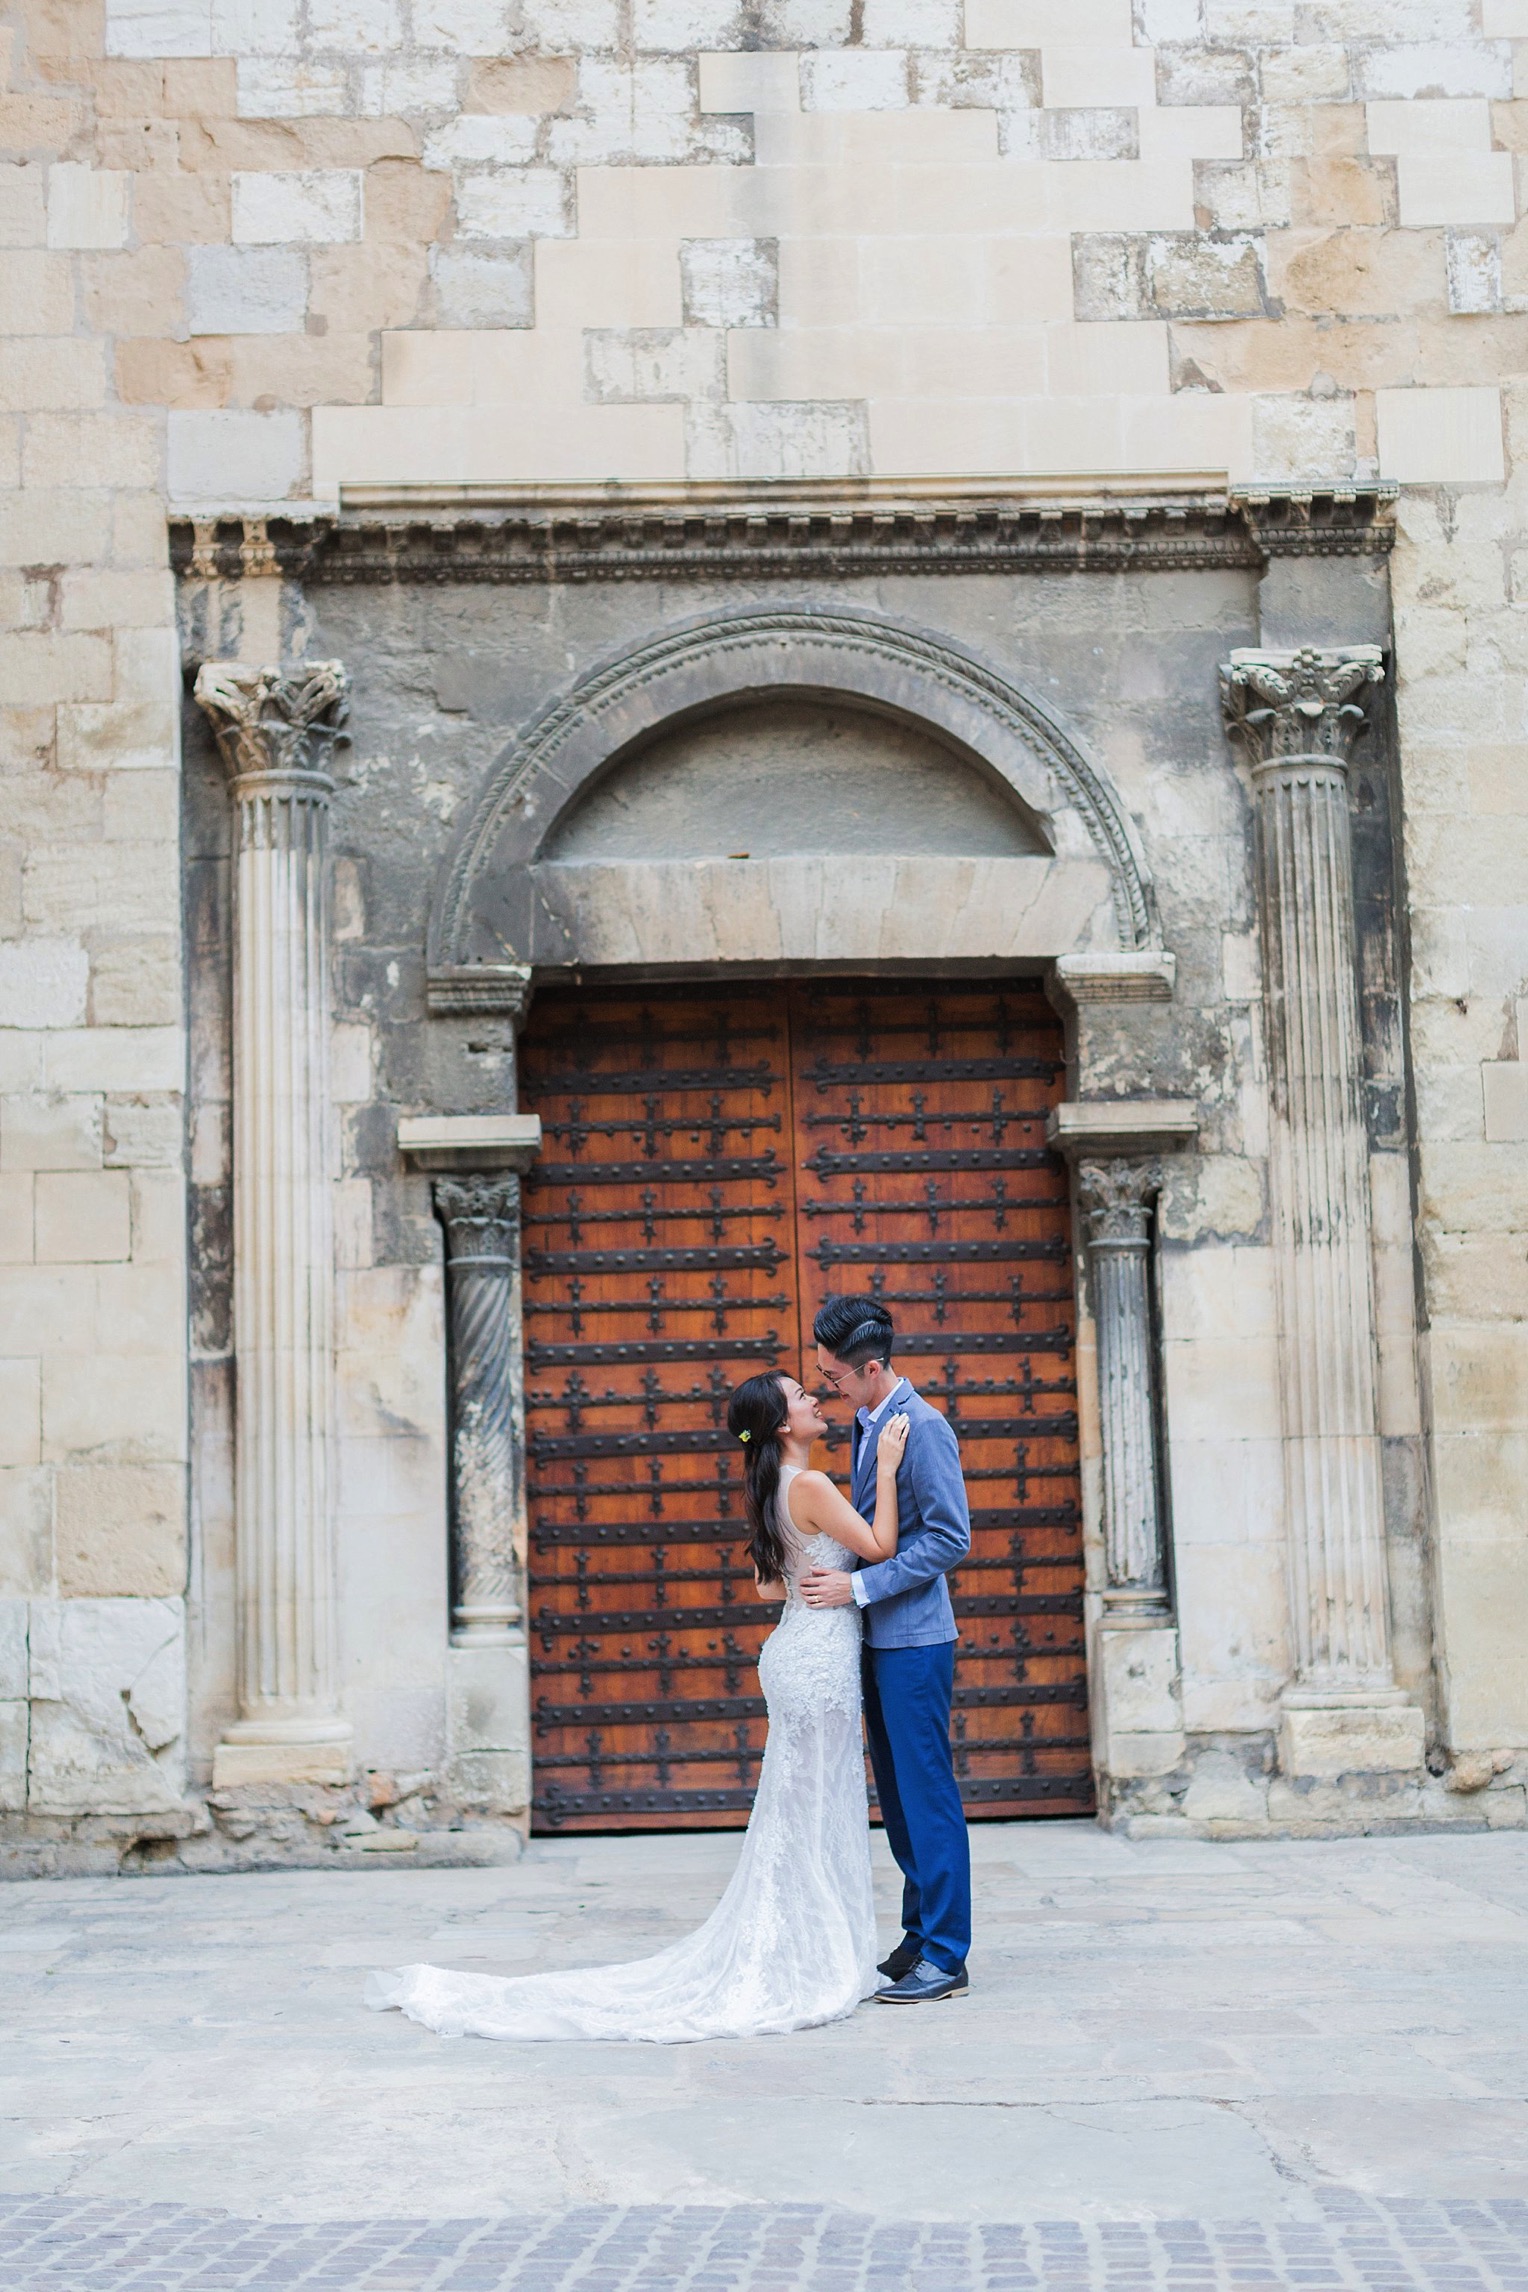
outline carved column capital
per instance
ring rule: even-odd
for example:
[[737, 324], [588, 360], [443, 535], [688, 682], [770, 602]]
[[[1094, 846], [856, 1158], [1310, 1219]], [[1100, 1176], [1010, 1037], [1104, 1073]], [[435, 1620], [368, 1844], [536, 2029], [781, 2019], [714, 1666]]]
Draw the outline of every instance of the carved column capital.
[[1356, 646], [1326, 650], [1307, 646], [1291, 651], [1238, 649], [1221, 668], [1221, 698], [1228, 736], [1242, 751], [1254, 771], [1319, 762], [1345, 773], [1355, 742], [1367, 728], [1367, 698], [1384, 678], [1383, 658], [1378, 646]]
[[1153, 1158], [1129, 1159], [1111, 1157], [1105, 1160], [1086, 1160], [1078, 1164], [1078, 1201], [1087, 1222], [1088, 1247], [1147, 1247], [1152, 1204], [1160, 1192], [1163, 1180], [1160, 1162]]
[[508, 1265], [517, 1258], [520, 1214], [520, 1178], [513, 1171], [433, 1178], [432, 1184], [433, 1202], [446, 1233], [449, 1259], [454, 1264]]
[[280, 782], [326, 802], [333, 785], [330, 770], [333, 749], [349, 715], [349, 677], [342, 663], [332, 660], [300, 663], [289, 669], [232, 662], [208, 662], [199, 669], [194, 690], [196, 699], [211, 723], [236, 796]]

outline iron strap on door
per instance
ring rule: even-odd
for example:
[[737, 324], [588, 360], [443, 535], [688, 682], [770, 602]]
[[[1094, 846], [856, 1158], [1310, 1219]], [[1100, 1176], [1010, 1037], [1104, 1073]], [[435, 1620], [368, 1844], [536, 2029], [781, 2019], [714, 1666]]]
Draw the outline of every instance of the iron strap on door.
[[[523, 1095], [543, 1115], [547, 1152], [526, 1187], [526, 1314], [536, 1827], [543, 1830], [739, 1825], [751, 1804], [764, 1730], [754, 1662], [774, 1614], [756, 1601], [745, 1555], [739, 1456], [725, 1429], [726, 1396], [739, 1378], [765, 1365], [814, 1374], [810, 1317], [827, 1289], [862, 1286], [884, 1296], [898, 1322], [900, 1362], [960, 1431], [973, 1512], [973, 1552], [952, 1585], [962, 1632], [954, 1726], [962, 1790], [973, 1813], [1085, 1812], [1091, 1804], [1083, 1655], [1070, 1244], [1064, 1176], [1044, 1145], [1044, 1113], [1060, 1094], [1060, 1030], [1036, 989], [837, 982], [831, 986], [545, 993], [523, 1041]], [[847, 1424], [830, 1443], [837, 1471], [847, 1463]]]

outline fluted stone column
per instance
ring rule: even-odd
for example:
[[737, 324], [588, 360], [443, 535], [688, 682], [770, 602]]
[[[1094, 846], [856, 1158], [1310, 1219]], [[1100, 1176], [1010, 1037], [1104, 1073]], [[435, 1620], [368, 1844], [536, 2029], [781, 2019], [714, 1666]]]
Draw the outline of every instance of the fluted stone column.
[[1422, 1753], [1423, 1718], [1395, 1688], [1392, 1669], [1377, 1408], [1377, 1360], [1367, 1140], [1363, 1109], [1348, 790], [1348, 764], [1384, 667], [1377, 647], [1237, 652], [1221, 672], [1226, 723], [1252, 772], [1257, 812], [1260, 911], [1272, 1107], [1271, 1188], [1280, 1324], [1281, 1390], [1295, 1677], [1285, 1695], [1281, 1748], [1286, 1771], [1316, 1775], [1416, 1767]]
[[1084, 1161], [1078, 1167], [1078, 1198], [1085, 1220], [1098, 1352], [1106, 1581], [1103, 1597], [1106, 1622], [1161, 1622], [1169, 1609], [1156, 1432], [1156, 1376], [1149, 1289], [1152, 1205], [1161, 1187], [1161, 1166], [1153, 1160]]
[[229, 1727], [215, 1755], [215, 1782], [344, 1779], [351, 1731], [339, 1710], [332, 1504], [333, 1308], [330, 1142], [327, 850], [331, 750], [348, 714], [347, 676], [338, 662], [316, 662], [286, 670], [216, 662], [200, 669], [195, 693], [216, 734], [237, 810], [233, 1044], [234, 1310], [237, 1381], [236, 1492], [239, 1720]]
[[525, 1542], [524, 1421], [520, 1253], [520, 1177], [511, 1171], [433, 1179], [433, 1203], [446, 1235], [452, 1417], [452, 1644], [458, 1647], [508, 1645], [523, 1622], [522, 1559]]

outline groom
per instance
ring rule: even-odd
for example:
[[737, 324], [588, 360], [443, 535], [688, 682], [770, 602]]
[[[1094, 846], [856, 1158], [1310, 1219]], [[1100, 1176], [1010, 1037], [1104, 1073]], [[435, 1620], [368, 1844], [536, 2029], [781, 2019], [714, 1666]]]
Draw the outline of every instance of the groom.
[[863, 1693], [870, 1754], [887, 1837], [904, 1876], [903, 1940], [880, 1967], [889, 1984], [876, 1994], [883, 2003], [925, 2002], [966, 1992], [971, 1919], [969, 1846], [949, 1740], [956, 1627], [945, 1577], [970, 1551], [969, 1513], [956, 1437], [950, 1425], [891, 1365], [894, 1334], [891, 1316], [877, 1299], [838, 1296], [825, 1301], [812, 1324], [819, 1368], [827, 1383], [854, 1407], [850, 1501], [868, 1522], [874, 1515], [878, 1429], [890, 1413], [905, 1412], [911, 1421], [906, 1450], [898, 1475], [899, 1543], [892, 1559], [844, 1571], [817, 1569], [802, 1578], [803, 1597], [815, 1608], [857, 1604], [864, 1610]]

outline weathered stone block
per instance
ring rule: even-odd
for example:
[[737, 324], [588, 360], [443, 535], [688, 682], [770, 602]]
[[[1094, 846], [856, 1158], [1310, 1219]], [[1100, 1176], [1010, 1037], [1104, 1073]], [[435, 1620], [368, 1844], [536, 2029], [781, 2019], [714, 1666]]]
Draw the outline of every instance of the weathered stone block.
[[0, 344], [0, 411], [19, 411], [93, 408], [104, 404], [106, 381], [104, 346], [97, 342], [30, 336]]
[[236, 171], [232, 180], [233, 213], [232, 234], [235, 245], [330, 244], [361, 239], [363, 226], [363, 179], [359, 170], [319, 170], [261, 173]]
[[50, 1468], [35, 1466], [0, 1466], [0, 1595], [49, 1594], [54, 1588], [52, 1540], [52, 1476]]
[[281, 501], [300, 483], [305, 457], [302, 415], [290, 409], [263, 413], [223, 410], [172, 412], [168, 418], [169, 489], [175, 499], [190, 501]]
[[1366, 99], [1404, 99], [1477, 96], [1504, 99], [1512, 94], [1511, 48], [1504, 42], [1365, 43], [1354, 52], [1355, 92]]
[[351, 109], [349, 72], [342, 66], [317, 64], [307, 60], [239, 57], [237, 68], [239, 117], [257, 119], [320, 117], [342, 115]]
[[28, 1029], [70, 1027], [83, 1023], [89, 966], [85, 951], [76, 940], [36, 938], [0, 944], [0, 1025]]
[[534, 325], [534, 292], [530, 242], [522, 241], [500, 250], [482, 253], [436, 247], [431, 249], [429, 265], [440, 323], [449, 327], [522, 328]]
[[29, 1693], [31, 1704], [29, 1806], [46, 1814], [129, 1813], [174, 1809], [180, 1802], [184, 1776], [185, 1654], [183, 1604], [177, 1599], [33, 1600], [29, 1626]]
[[1274, 161], [1237, 162], [1199, 161], [1194, 163], [1195, 217], [1206, 227], [1224, 231], [1240, 231], [1287, 228], [1291, 221], [1291, 171], [1288, 162]]
[[528, 1758], [530, 1734], [529, 1663], [524, 1640], [503, 1646], [451, 1647], [447, 1652], [447, 1704], [448, 1754], [453, 1765], [468, 1754], [496, 1753]]
[[467, 1806], [512, 1816], [525, 1813], [529, 1809], [531, 1765], [528, 1754], [521, 1752], [468, 1752], [452, 1763], [448, 1779], [454, 1798]]
[[505, 0], [416, 0], [412, 17], [415, 43], [422, 49], [444, 49], [461, 55], [497, 57], [505, 53], [509, 40]]
[[408, 61], [393, 60], [364, 64], [360, 76], [359, 112], [362, 117], [389, 118], [448, 111], [457, 99], [457, 75], [455, 57]]
[[36, 166], [8, 165], [0, 167], [0, 247], [33, 247], [42, 244], [46, 231], [46, 189], [43, 171]]
[[185, 1591], [185, 1473], [177, 1466], [106, 1466], [82, 1464], [60, 1468], [56, 1482], [55, 1548], [59, 1591], [64, 1598], [169, 1597]]
[[54, 249], [120, 248], [126, 244], [130, 226], [130, 193], [133, 177], [127, 172], [98, 169], [83, 164], [65, 163], [49, 167], [47, 199], [47, 244]]
[[34, 1180], [30, 1172], [0, 1173], [0, 1265], [31, 1264], [34, 1256]]
[[908, 64], [905, 52], [897, 49], [872, 51], [826, 48], [804, 55], [801, 61], [802, 108], [809, 111], [868, 112], [904, 108], [909, 101]]
[[77, 1170], [100, 1169], [102, 1162], [102, 1103], [95, 1094], [9, 1094], [0, 1105], [0, 1168], [10, 1171]]
[[723, 328], [776, 326], [778, 314], [778, 242], [773, 239], [682, 239], [679, 249], [685, 325]]
[[1152, 308], [1164, 317], [1226, 319], [1268, 315], [1269, 309], [1261, 240], [1252, 234], [1230, 233], [1220, 236], [1164, 235], [1147, 241], [1146, 272]]
[[1528, 1064], [1521, 1057], [1514, 1062], [1485, 1062], [1481, 1067], [1485, 1136], [1488, 1141], [1500, 1143], [1528, 1143]]
[[1184, 1816], [1195, 1822], [1259, 1825], [1266, 1820], [1268, 1792], [1266, 1781], [1249, 1773], [1242, 1760], [1228, 1750], [1207, 1750], [1199, 1753], [1182, 1803]]
[[821, 477], [867, 474], [870, 462], [867, 409], [863, 403], [817, 400], [802, 402], [750, 402], [722, 405], [691, 405], [685, 425], [687, 474], [694, 479], [737, 477]]
[[500, 239], [564, 238], [573, 236], [570, 180], [561, 172], [546, 168], [524, 167], [468, 176], [460, 184], [456, 201], [459, 226], [465, 237]]
[[264, 1784], [345, 1783], [351, 1778], [352, 1764], [348, 1743], [292, 1744], [220, 1743], [213, 1753], [213, 1789], [223, 1790]]
[[[1179, 1695], [1179, 1663], [1177, 1630], [1171, 1623], [1139, 1628], [1101, 1628], [1094, 1644], [1097, 1668], [1094, 1690], [1100, 1697], [1105, 1743], [1111, 1745], [1116, 1735], [1178, 1737], [1181, 1753], [1182, 1717]], [[1113, 1756], [1106, 1753], [1104, 1763], [1115, 1772]]]
[[[43, 1419], [45, 1454], [56, 1461], [93, 1451], [121, 1461], [159, 1462], [184, 1455], [184, 1355], [174, 1350], [123, 1353], [94, 1348], [83, 1330], [79, 1351], [50, 1351], [43, 1365]], [[177, 1331], [165, 1331], [167, 1346], [173, 1347]]]
[[210, 246], [193, 246], [187, 250], [188, 321], [192, 335], [222, 335], [256, 333], [288, 334], [302, 330], [309, 292], [305, 257], [283, 248]]
[[1253, 469], [1255, 477], [1277, 483], [1317, 482], [1352, 473], [1356, 454], [1353, 403], [1348, 397], [1318, 399], [1283, 393], [1257, 398], [1253, 413]]
[[1256, 101], [1253, 56], [1243, 48], [1216, 48], [1186, 43], [1157, 45], [1155, 56], [1157, 97], [1161, 105], [1247, 105]]
[[1421, 1709], [1408, 1705], [1302, 1707], [1286, 1702], [1280, 1719], [1279, 1766], [1284, 1776], [1334, 1779], [1346, 1775], [1406, 1773], [1421, 1769], [1425, 1744], [1425, 1717]]
[[40, 1458], [40, 1364], [36, 1359], [0, 1358], [0, 1465], [11, 1467], [36, 1465]]
[[661, 329], [585, 330], [585, 396], [592, 404], [689, 403], [695, 400], [721, 400], [726, 394], [726, 344], [721, 332], [703, 328]]
[[[1014, 125], [1027, 127], [1032, 155], [1052, 162], [1129, 160], [1140, 157], [1139, 114], [1129, 107], [1080, 107], [1047, 109], [1017, 116]], [[1011, 138], [1009, 148], [1016, 149]]]
[[131, 1235], [129, 1181], [126, 1172], [104, 1170], [88, 1172], [42, 1172], [36, 1179], [36, 1262], [79, 1262], [126, 1259], [130, 1255]]
[[28, 1602], [22, 1598], [0, 1596], [0, 1702], [24, 1701], [28, 1693]]

